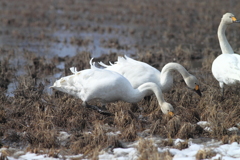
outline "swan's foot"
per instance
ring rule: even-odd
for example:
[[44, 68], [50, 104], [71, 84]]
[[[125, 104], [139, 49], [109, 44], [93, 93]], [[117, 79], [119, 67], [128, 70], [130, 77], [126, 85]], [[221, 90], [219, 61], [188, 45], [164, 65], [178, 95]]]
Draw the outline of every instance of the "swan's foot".
[[96, 111], [101, 114], [109, 116], [113, 116], [115, 115], [111, 113], [106, 110], [105, 109], [106, 109], [104, 105], [102, 108], [104, 109], [101, 109], [99, 107], [87, 104], [87, 102], [83, 102], [82, 104], [84, 107], [92, 109]]

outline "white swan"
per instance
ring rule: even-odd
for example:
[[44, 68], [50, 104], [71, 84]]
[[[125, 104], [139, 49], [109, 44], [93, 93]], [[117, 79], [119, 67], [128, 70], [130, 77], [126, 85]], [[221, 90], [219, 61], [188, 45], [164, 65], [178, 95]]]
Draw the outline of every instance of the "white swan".
[[63, 77], [55, 82], [55, 84], [50, 87], [69, 94], [81, 99], [83, 102], [83, 106], [92, 108], [99, 111], [100, 113], [104, 113], [102, 110], [95, 106], [88, 105], [87, 102], [91, 100], [100, 100], [103, 105], [110, 102], [118, 101], [118, 100], [127, 102], [131, 103], [135, 103], [139, 102], [143, 98], [144, 98], [149, 91], [152, 91], [156, 96], [162, 111], [165, 114], [173, 115], [174, 110], [171, 104], [167, 103], [164, 99], [160, 87], [153, 83], [145, 83], [139, 86], [138, 88], [134, 89], [126, 78], [116, 72], [111, 71], [97, 68], [90, 61], [91, 69], [87, 69], [77, 72], [75, 68], [70, 68], [74, 75]]
[[[107, 65], [101, 62], [99, 62], [100, 65], [104, 67], [108, 70], [114, 71], [122, 75], [127, 78], [133, 87], [134, 88], [136, 88], [143, 84], [147, 82], [152, 82], [156, 84], [161, 88], [162, 92], [166, 92], [170, 90], [172, 88], [173, 84], [173, 77], [172, 72], [174, 71], [178, 71], [182, 76], [185, 82], [189, 88], [195, 90], [201, 97], [201, 93], [199, 87], [199, 82], [196, 77], [192, 75], [181, 65], [177, 63], [169, 63], [164, 66], [161, 72], [148, 64], [143, 62], [137, 61], [133, 59], [126, 56], [124, 57], [118, 57], [118, 61], [113, 64]], [[151, 92], [147, 94], [149, 95], [153, 94]]]
[[215, 79], [219, 81], [220, 89], [221, 87], [222, 97], [224, 97], [224, 84], [229, 85], [235, 85], [235, 84], [240, 82], [240, 55], [234, 53], [232, 48], [228, 42], [225, 35], [225, 31], [228, 25], [232, 24], [233, 23], [239, 23], [240, 21], [236, 19], [234, 15], [231, 13], [228, 13], [224, 14], [221, 20], [220, 24], [218, 28], [218, 35], [219, 43], [221, 48], [222, 54], [220, 55], [213, 61], [212, 66], [212, 72]]

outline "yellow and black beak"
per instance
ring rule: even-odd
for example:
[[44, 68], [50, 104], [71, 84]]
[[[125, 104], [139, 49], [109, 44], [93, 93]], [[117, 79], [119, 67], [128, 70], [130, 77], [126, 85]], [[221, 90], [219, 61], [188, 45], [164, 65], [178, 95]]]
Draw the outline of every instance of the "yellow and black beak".
[[235, 17], [231, 17], [231, 18], [234, 23], [240, 23], [240, 20], [237, 20]]
[[168, 113], [172, 118], [174, 115], [174, 113], [170, 111]]
[[199, 90], [199, 85], [196, 85], [194, 89], [194, 90], [201, 98], [202, 95], [200, 89]]

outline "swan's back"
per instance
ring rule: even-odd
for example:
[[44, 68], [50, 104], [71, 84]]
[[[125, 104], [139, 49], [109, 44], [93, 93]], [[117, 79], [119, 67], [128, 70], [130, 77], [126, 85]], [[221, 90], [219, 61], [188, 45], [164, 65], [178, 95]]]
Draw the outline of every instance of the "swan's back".
[[83, 70], [79, 72], [74, 72], [74, 74], [69, 76], [63, 77], [59, 80], [58, 80], [54, 83], [53, 88], [72, 95], [77, 97], [83, 100], [83, 101], [87, 101], [95, 99], [98, 99], [105, 103], [107, 102], [111, 102], [119, 100], [123, 100], [125, 98], [126, 92], [130, 92], [132, 88], [132, 87], [128, 80], [119, 74], [118, 73], [107, 70], [100, 69], [96, 68], [91, 68], [93, 69], [89, 69]]
[[153, 67], [143, 62], [137, 61], [126, 56], [124, 57], [118, 57], [118, 61], [114, 63], [116, 64], [106, 65], [100, 62], [100, 65], [104, 66], [108, 70], [114, 71], [122, 75], [129, 80], [129, 81], [133, 87], [134, 88], [136, 88], [143, 84], [147, 82], [152, 82], [158, 84], [156, 85], [160, 85], [160, 71], [159, 71]]

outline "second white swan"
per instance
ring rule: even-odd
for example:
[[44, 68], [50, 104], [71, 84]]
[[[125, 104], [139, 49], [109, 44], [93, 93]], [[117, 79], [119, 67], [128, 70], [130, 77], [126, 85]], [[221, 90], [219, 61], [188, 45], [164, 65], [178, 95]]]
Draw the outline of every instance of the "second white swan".
[[234, 85], [238, 83], [240, 83], [240, 55], [234, 53], [232, 48], [228, 42], [226, 38], [225, 31], [228, 25], [232, 24], [233, 23], [239, 23], [240, 21], [236, 19], [234, 15], [231, 13], [228, 13], [224, 14], [219, 25], [218, 30], [218, 35], [219, 43], [221, 48], [222, 54], [220, 55], [213, 61], [212, 66], [212, 73], [215, 78], [219, 83], [221, 89], [222, 95], [223, 98], [224, 96], [224, 85]]
[[[133, 87], [134, 88], [136, 88], [143, 84], [147, 82], [152, 82], [156, 84], [161, 88], [162, 92], [166, 92], [170, 90], [172, 88], [173, 84], [173, 75], [172, 75], [174, 70], [179, 72], [182, 76], [185, 82], [189, 88], [197, 92], [198, 95], [201, 96], [201, 93], [199, 87], [199, 82], [197, 78], [191, 74], [181, 65], [177, 63], [169, 63], [164, 66], [161, 72], [155, 68], [151, 66], [146, 63], [135, 60], [126, 56], [122, 57], [118, 57], [118, 61], [113, 64], [107, 65], [101, 62], [99, 62], [100, 65], [104, 67], [108, 70], [114, 71], [122, 75], [129, 80], [129, 81]], [[153, 93], [148, 93], [149, 96]]]

